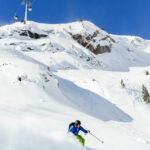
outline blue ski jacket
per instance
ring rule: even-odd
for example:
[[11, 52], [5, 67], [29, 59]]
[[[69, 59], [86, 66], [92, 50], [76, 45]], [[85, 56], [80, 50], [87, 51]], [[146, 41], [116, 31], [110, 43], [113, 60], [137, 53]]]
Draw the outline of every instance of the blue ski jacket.
[[85, 133], [87, 133], [87, 129], [86, 131], [81, 125], [79, 128], [73, 125], [72, 125], [68, 131], [68, 132], [72, 132], [75, 136], [77, 136], [80, 130]]

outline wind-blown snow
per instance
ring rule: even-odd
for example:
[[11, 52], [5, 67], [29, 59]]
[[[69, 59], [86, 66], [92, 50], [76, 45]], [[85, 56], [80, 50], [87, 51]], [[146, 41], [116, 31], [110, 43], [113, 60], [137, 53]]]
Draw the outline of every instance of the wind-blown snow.
[[[90, 22], [86, 21], [75, 22], [75, 23], [56, 25], [52, 25], [30, 22], [26, 25], [19, 23], [0, 27], [0, 150], [59, 150], [120, 150], [150, 150], [150, 106], [142, 102], [142, 83], [150, 90], [150, 75], [146, 76], [145, 72], [150, 70], [150, 42], [138, 37], [111, 35], [100, 29]], [[95, 45], [98, 44], [98, 41], [108, 36], [115, 41], [111, 46], [111, 52], [95, 55], [89, 50], [78, 43], [70, 35], [75, 34], [87, 35], [92, 34], [98, 30], [100, 34], [95, 39]], [[69, 123], [77, 119], [81, 120], [85, 128], [89, 130], [106, 143], [102, 144], [100, 143], [90, 135], [85, 135], [81, 133], [86, 139], [86, 146], [85, 148], [72, 136], [67, 133]], [[49, 35], [43, 38], [35, 39], [25, 36], [19, 36], [23, 30], [28, 30], [34, 33]], [[99, 42], [102, 45], [110, 44], [110, 38]], [[121, 88], [121, 78], [125, 84], [125, 89]]]

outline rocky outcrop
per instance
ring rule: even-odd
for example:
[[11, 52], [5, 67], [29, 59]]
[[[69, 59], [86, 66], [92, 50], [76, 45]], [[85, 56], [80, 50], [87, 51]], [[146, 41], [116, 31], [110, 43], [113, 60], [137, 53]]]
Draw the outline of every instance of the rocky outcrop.
[[49, 36], [45, 34], [42, 34], [34, 33], [28, 30], [22, 30], [21, 32], [20, 30], [20, 34], [19, 32], [20, 36], [29, 36], [29, 37], [34, 39], [38, 39]]
[[[77, 41], [78, 43], [87, 48], [95, 54], [97, 55], [100, 54], [108, 52], [108, 53], [111, 52], [111, 48], [113, 43], [115, 43], [115, 40], [113, 39], [108, 35], [106, 35], [102, 38], [99, 37], [99, 33], [100, 34], [98, 30], [96, 30], [92, 35], [90, 34], [87, 36], [79, 34], [76, 34], [74, 35], [70, 33], [73, 39]], [[101, 44], [103, 41], [107, 41], [107, 45]]]
[[104, 46], [100, 46], [100, 45], [99, 43], [95, 51], [93, 52], [96, 54], [101, 54], [107, 52], [111, 52], [111, 47], [107, 46], [108, 45]]

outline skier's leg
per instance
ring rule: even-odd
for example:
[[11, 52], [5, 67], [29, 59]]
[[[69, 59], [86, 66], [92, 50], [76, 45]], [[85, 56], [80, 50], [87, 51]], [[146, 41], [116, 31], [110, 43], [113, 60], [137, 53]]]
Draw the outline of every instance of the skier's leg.
[[80, 136], [78, 134], [76, 137], [79, 141], [80, 143], [81, 141], [80, 140]]
[[82, 141], [84, 147], [85, 144], [85, 140], [82, 136]]
[[80, 142], [80, 144], [81, 142], [84, 147], [85, 143], [85, 140], [81, 135], [77, 135], [76, 137]]

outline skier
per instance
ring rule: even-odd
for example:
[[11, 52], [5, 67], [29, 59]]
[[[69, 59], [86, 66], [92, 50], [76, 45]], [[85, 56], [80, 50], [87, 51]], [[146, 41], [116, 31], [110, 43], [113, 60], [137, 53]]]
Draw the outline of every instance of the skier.
[[80, 130], [85, 133], [90, 133], [90, 131], [89, 130], [85, 130], [81, 125], [81, 121], [77, 120], [74, 122], [70, 123], [68, 132], [73, 133], [79, 141], [80, 142], [81, 142], [84, 147], [85, 143], [85, 139], [80, 135], [78, 135], [78, 134]]

